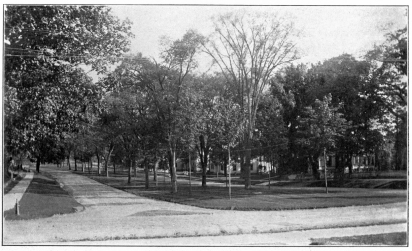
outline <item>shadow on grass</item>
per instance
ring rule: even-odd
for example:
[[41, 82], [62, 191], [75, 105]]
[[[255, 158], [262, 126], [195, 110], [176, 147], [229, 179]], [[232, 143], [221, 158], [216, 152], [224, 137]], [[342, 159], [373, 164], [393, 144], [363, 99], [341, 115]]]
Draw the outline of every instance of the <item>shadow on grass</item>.
[[19, 176], [16, 177], [14, 181], [11, 181], [9, 178], [10, 183], [4, 188], [4, 194], [6, 194], [10, 192], [18, 183], [18, 182], [22, 180], [24, 176], [19, 175]]
[[250, 189], [246, 189], [241, 185], [232, 185], [232, 189], [231, 199], [229, 199], [228, 187], [223, 183], [216, 183], [210, 182], [207, 187], [202, 187], [200, 181], [196, 179], [192, 179], [192, 184], [189, 188], [188, 176], [178, 175], [178, 193], [171, 193], [171, 188], [170, 177], [166, 176], [161, 172], [159, 173], [157, 187], [151, 172], [150, 178], [149, 189], [145, 188], [144, 172], [138, 170], [137, 177], [133, 176], [130, 184], [127, 183], [127, 172], [122, 173], [118, 172], [115, 176], [111, 172], [109, 178], [104, 175], [99, 175], [95, 172], [90, 174], [86, 173], [79, 173], [99, 182], [118, 189], [137, 195], [159, 200], [205, 208], [228, 210], [281, 210], [306, 209], [368, 205], [385, 204], [406, 201], [407, 190], [388, 190], [339, 188], [330, 188], [327, 195], [324, 187], [297, 187], [275, 186], [270, 189], [266, 186], [254, 186]]
[[396, 232], [398, 233], [393, 233], [370, 235], [353, 236], [343, 237], [321, 238], [315, 239], [311, 239], [311, 245], [328, 245], [333, 246], [331, 245], [346, 246], [359, 246], [364, 245], [368, 246], [375, 245], [398, 246], [403, 246], [407, 245], [407, 232]]
[[242, 187], [233, 187], [231, 199], [229, 199], [228, 189], [224, 187], [219, 187], [209, 186], [205, 188], [201, 187], [192, 187], [190, 194], [189, 187], [180, 185], [177, 193], [171, 193], [170, 190], [148, 190], [136, 188], [125, 189], [125, 191], [138, 195], [160, 200], [206, 208], [228, 210], [278, 210], [311, 209], [319, 208], [352, 206], [384, 204], [406, 201], [406, 192], [402, 191], [394, 191], [389, 194], [378, 191], [355, 191], [352, 189], [342, 189], [335, 191], [331, 191], [327, 194], [321, 189], [306, 189], [274, 188], [270, 190], [266, 188], [254, 188], [246, 190]]
[[50, 217], [56, 214], [64, 214], [76, 212], [78, 208], [83, 208], [83, 206], [75, 201], [69, 194], [67, 191], [63, 190], [57, 182], [50, 178], [42, 174], [35, 173], [33, 179], [19, 203], [20, 215], [16, 215], [14, 208], [4, 212], [4, 216], [6, 220], [25, 220]]

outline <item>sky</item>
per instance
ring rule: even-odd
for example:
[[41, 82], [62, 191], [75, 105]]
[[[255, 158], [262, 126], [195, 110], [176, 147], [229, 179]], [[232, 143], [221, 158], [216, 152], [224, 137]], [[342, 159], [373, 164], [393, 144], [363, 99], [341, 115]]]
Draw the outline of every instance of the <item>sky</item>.
[[405, 27], [407, 23], [407, 8], [403, 6], [311, 6], [201, 6], [185, 6], [179, 5], [159, 6], [137, 5], [111, 5], [113, 13], [121, 19], [127, 18], [133, 22], [132, 31], [136, 37], [132, 40], [131, 53], [141, 52], [145, 56], [158, 58], [159, 52], [159, 41], [162, 36], [167, 36], [173, 40], [181, 38], [187, 30], [194, 29], [206, 36], [213, 31], [211, 16], [241, 9], [252, 12], [261, 11], [272, 13], [280, 13], [286, 16], [295, 23], [297, 29], [301, 31], [301, 37], [296, 41], [301, 53], [300, 63], [314, 63], [347, 53], [357, 56], [362, 55], [374, 45], [383, 42], [385, 33]]

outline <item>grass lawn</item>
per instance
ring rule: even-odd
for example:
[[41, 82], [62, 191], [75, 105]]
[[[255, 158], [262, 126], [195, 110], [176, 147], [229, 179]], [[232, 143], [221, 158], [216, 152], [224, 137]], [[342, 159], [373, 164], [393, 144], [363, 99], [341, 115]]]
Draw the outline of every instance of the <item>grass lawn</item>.
[[[132, 177], [132, 182], [128, 185], [126, 172], [117, 169], [116, 174], [110, 173], [110, 177], [100, 176], [95, 172], [88, 173], [76, 172], [76, 173], [87, 176], [104, 184], [138, 195], [155, 199], [206, 208], [229, 210], [279, 210], [306, 209], [363, 205], [382, 204], [398, 202], [405, 202], [407, 198], [407, 190], [379, 189], [330, 188], [328, 194], [325, 193], [325, 188], [319, 187], [298, 187], [274, 186], [269, 190], [268, 186], [253, 186], [252, 189], [245, 190], [243, 185], [233, 185], [231, 199], [229, 199], [228, 189], [223, 182], [219, 182], [214, 178], [208, 179], [206, 188], [201, 187], [201, 178], [197, 176], [192, 177], [191, 186], [190, 188], [187, 175], [178, 175], [178, 191], [175, 195], [171, 193], [170, 177], [164, 176], [162, 172], [159, 173], [157, 186], [153, 179], [153, 174], [150, 175], [150, 188], [145, 190], [144, 174], [140, 169], [136, 177]], [[234, 179], [239, 182], [239, 178]], [[225, 177], [219, 177], [223, 180]]]
[[339, 237], [325, 238], [311, 239], [312, 243], [309, 245], [341, 245], [339, 246], [348, 245], [352, 245], [356, 246], [365, 245], [380, 245], [397, 246], [401, 245], [403, 246], [407, 245], [407, 232], [398, 232], [396, 233], [381, 234], [371, 235], [351, 236], [347, 237]]
[[66, 191], [61, 188], [57, 182], [42, 174], [35, 173], [33, 179], [19, 203], [20, 205], [20, 216], [15, 215], [15, 208], [11, 209], [4, 212], [4, 216], [6, 220], [24, 220], [49, 217], [58, 214], [62, 214], [73, 213], [75, 207], [83, 207], [73, 199]]

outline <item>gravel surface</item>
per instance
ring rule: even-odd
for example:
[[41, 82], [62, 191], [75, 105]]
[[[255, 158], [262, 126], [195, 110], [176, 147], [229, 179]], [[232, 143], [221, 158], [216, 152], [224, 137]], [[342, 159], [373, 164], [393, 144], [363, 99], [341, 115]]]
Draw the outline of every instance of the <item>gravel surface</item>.
[[85, 206], [85, 210], [74, 214], [58, 215], [49, 218], [23, 221], [4, 221], [3, 244], [7, 245], [12, 244], [47, 243], [73, 241], [108, 240], [192, 236], [272, 233], [299, 230], [362, 226], [399, 223], [407, 223], [407, 203], [400, 203], [355, 207], [278, 211], [225, 211], [199, 208], [143, 198], [101, 184], [85, 177], [71, 173], [65, 170], [43, 167], [42, 171], [48, 172], [81, 204]]

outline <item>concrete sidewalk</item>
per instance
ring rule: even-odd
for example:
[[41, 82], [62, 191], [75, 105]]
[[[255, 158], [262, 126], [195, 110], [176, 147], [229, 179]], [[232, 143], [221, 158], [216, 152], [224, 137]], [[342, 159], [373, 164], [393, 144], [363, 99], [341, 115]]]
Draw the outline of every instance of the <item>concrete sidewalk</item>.
[[74, 242], [52, 243], [36, 243], [40, 245], [99, 245], [103, 246], [107, 245], [128, 246], [151, 246], [155, 245], [160, 246], [168, 246], [172, 245], [177, 246], [281, 246], [285, 245], [290, 246], [309, 246], [312, 242], [311, 238], [327, 238], [336, 237], [336, 233], [339, 232], [339, 236], [351, 236], [368, 235], [388, 233], [399, 232], [404, 232], [407, 226], [405, 222], [399, 224], [379, 225], [360, 227], [353, 227], [334, 229], [321, 229], [300, 231], [280, 232], [282, 233], [256, 234], [228, 235], [218, 236], [183, 237], [177, 238], [163, 238], [141, 239], [110, 240], [106, 241], [84, 241]]
[[[154, 200], [134, 195], [102, 184], [83, 176], [74, 174], [66, 170], [42, 167], [42, 172], [47, 172], [52, 176], [81, 204], [86, 207], [84, 211], [71, 214], [59, 215], [47, 218], [24, 221], [5, 221], [4, 228], [4, 245], [25, 244], [87, 241], [97, 241], [131, 239], [152, 239], [168, 237], [209, 236], [227, 235], [232, 236], [249, 234], [256, 235], [255, 242], [261, 244], [260, 235], [263, 239], [263, 234], [320, 229], [333, 229], [331, 236], [340, 236], [345, 233], [339, 228], [377, 225], [376, 232], [384, 232], [388, 224], [407, 223], [407, 203], [399, 203], [380, 205], [358, 206], [304, 210], [268, 211], [235, 211], [206, 209]], [[182, 245], [175, 237], [169, 245]], [[401, 229], [407, 230], [405, 225], [401, 225]], [[361, 233], [359, 230], [353, 233]]]
[[13, 208], [15, 206], [16, 200], [20, 201], [23, 195], [31, 182], [33, 178], [34, 173], [32, 172], [26, 172], [25, 175], [22, 180], [21, 180], [13, 187], [11, 191], [4, 195], [3, 200], [3, 211], [6, 211]]

